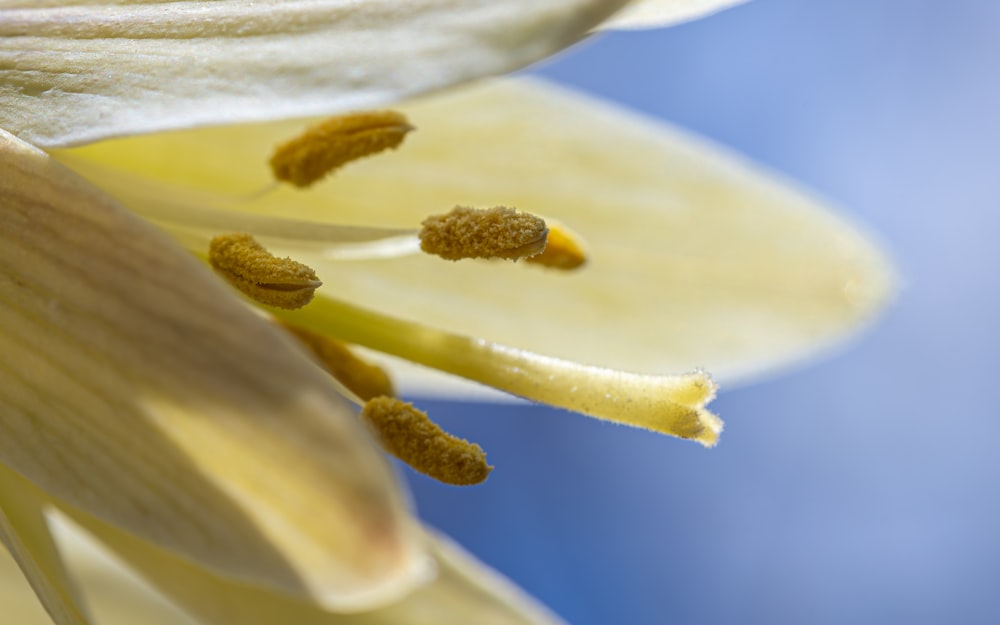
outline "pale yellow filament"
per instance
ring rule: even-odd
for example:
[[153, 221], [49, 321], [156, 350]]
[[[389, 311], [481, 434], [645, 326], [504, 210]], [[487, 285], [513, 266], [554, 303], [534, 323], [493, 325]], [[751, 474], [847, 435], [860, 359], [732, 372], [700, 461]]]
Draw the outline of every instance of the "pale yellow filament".
[[314, 355], [321, 365], [336, 379], [362, 400], [366, 401], [381, 396], [390, 396], [394, 394], [391, 381], [387, 373], [380, 367], [360, 359], [343, 343], [332, 338], [311, 331], [283, 320], [280, 325], [286, 330]]

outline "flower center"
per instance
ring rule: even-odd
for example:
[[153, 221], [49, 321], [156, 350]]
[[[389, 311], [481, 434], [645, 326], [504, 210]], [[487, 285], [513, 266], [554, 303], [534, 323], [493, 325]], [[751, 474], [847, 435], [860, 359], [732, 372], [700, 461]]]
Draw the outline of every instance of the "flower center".
[[[361, 407], [361, 418], [372, 427], [385, 449], [417, 470], [449, 484], [466, 485], [483, 482], [491, 471], [481, 447], [445, 432], [414, 406], [393, 398], [390, 379], [382, 369], [357, 357], [346, 344], [282, 320], [280, 325], [315, 357], [340, 385], [343, 394]], [[400, 245], [401, 239], [417, 244], [422, 251], [449, 260], [538, 258], [538, 264], [568, 270], [583, 264], [582, 246], [562, 229], [556, 230], [554, 250], [543, 254], [551, 234], [543, 218], [507, 207], [481, 209], [457, 206], [447, 213], [427, 217], [419, 231], [368, 232], [369, 240], [343, 242], [359, 257], [411, 253], [417, 245]], [[388, 110], [339, 116], [315, 125], [277, 148], [269, 161], [275, 180], [306, 188], [351, 161], [399, 146], [412, 127], [403, 115]], [[249, 233], [215, 235], [208, 244], [208, 260], [217, 273], [258, 304], [292, 311], [309, 304], [321, 282], [311, 267], [292, 259], [275, 257]], [[348, 228], [340, 234], [354, 235], [363, 234]]]
[[[392, 398], [393, 387], [386, 372], [353, 353], [353, 344], [476, 381], [512, 394], [606, 420], [700, 441], [705, 446], [714, 446], [723, 423], [704, 406], [714, 397], [716, 386], [701, 370], [681, 376], [642, 375], [590, 366], [536, 354], [475, 337], [464, 336], [363, 308], [323, 293], [313, 299], [320, 282], [314, 271], [298, 261], [272, 256], [254, 237], [271, 247], [320, 261], [381, 259], [425, 252], [446, 259], [524, 259], [526, 263], [564, 271], [576, 270], [588, 262], [584, 241], [567, 227], [509, 207], [478, 209], [459, 206], [446, 213], [425, 218], [418, 228], [388, 228], [339, 225], [253, 214], [240, 210], [239, 200], [232, 198], [232, 210], [204, 208], [220, 202], [200, 202], [194, 194], [185, 201], [160, 202], [146, 190], [145, 201], [134, 203], [142, 214], [168, 229], [191, 249], [204, 254], [220, 274], [256, 302], [271, 307], [270, 315], [326, 369], [345, 397], [357, 405], [385, 448], [419, 471], [452, 484], [471, 484], [485, 479], [490, 469], [480, 447], [446, 433], [412, 406]], [[278, 147], [270, 161], [275, 179], [303, 189], [353, 160], [399, 146], [405, 134], [413, 129], [403, 116], [389, 111], [345, 116], [318, 124]], [[119, 177], [109, 177], [110, 182], [129, 188]], [[251, 234], [216, 234], [236, 230]]]

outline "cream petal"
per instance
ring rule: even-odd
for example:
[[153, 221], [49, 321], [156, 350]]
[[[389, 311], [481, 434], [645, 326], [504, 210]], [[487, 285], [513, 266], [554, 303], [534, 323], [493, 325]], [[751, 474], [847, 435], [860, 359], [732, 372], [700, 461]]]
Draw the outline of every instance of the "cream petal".
[[114, 136], [212, 124], [269, 120], [371, 107], [410, 95], [520, 68], [571, 45], [624, 4], [626, 0], [429, 0], [405, 2], [390, 0], [284, 0], [276, 3], [253, 0], [208, 0], [123, 2], [0, 0], [0, 127], [38, 146], [70, 145]]
[[[592, 260], [581, 270], [565, 274], [519, 263], [447, 262], [431, 257], [343, 263], [316, 261], [327, 290], [338, 299], [456, 333], [559, 358], [621, 370], [657, 374], [703, 368], [724, 383], [749, 379], [810, 357], [842, 341], [870, 321], [892, 296], [894, 275], [882, 252], [860, 228], [807, 194], [725, 150], [670, 127], [538, 81], [500, 81], [413, 103], [404, 110], [418, 129], [398, 152], [354, 164], [306, 192], [284, 187], [251, 200], [229, 201], [247, 211], [350, 224], [409, 227], [458, 203], [477, 206], [510, 205], [563, 222], [584, 238]], [[298, 132], [301, 124], [285, 123], [173, 133], [108, 142], [67, 153], [102, 185], [117, 186], [133, 206], [141, 206], [143, 192], [169, 202], [163, 185], [182, 185], [237, 197], [268, 184], [267, 154], [275, 143]]]
[[[19, 569], [55, 625], [87, 625], [91, 622], [84, 605], [80, 600], [74, 583], [68, 576], [47, 525], [43, 510], [46, 499], [35, 487], [0, 463], [0, 541], [13, 557], [19, 567], [7, 567], [17, 574]], [[26, 624], [20, 613], [21, 609], [5, 600], [0, 603], [0, 611], [5, 623]], [[41, 612], [30, 592], [26, 593], [30, 601], [24, 610], [31, 614]], [[6, 590], [11, 574], [1, 577], [0, 589]]]
[[436, 578], [397, 602], [366, 612], [346, 614], [331, 613], [315, 605], [270, 593], [262, 592], [218, 577], [78, 512], [65, 510], [71, 518], [203, 625], [284, 625], [291, 623], [298, 625], [469, 625], [563, 625], [561, 620], [499, 575], [478, 562], [459, 547], [432, 532], [425, 535], [436, 565]]
[[329, 380], [290, 340], [241, 303], [224, 284], [170, 240], [38, 150], [0, 131], [0, 461], [54, 496], [226, 576], [293, 594], [315, 596], [329, 605], [354, 609], [380, 602], [417, 584], [425, 562], [422, 545], [408, 532], [408, 510], [389, 467]]
[[[47, 509], [47, 516], [60, 551], [66, 562], [66, 566], [94, 614], [94, 625], [196, 625], [194, 621], [189, 618], [138, 577], [121, 564], [94, 540], [60, 514]], [[4, 625], [53, 625], [52, 620], [38, 602], [16, 563], [0, 549], [0, 603]]]
[[743, 3], [748, 0], [634, 0], [626, 8], [602, 25], [600, 29], [638, 29], [662, 27], [699, 18]]

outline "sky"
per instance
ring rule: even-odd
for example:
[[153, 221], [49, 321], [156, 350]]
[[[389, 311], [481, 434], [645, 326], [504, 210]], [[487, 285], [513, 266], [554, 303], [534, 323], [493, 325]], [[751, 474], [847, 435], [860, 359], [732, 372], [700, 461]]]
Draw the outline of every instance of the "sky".
[[1000, 423], [994, 407], [1000, 369], [1000, 291], [998, 283], [1000, 211], [1000, 4], [994, 0], [758, 0], [707, 19], [669, 29], [606, 35], [532, 71], [541, 75], [707, 136], [827, 197], [883, 241], [903, 280], [897, 299], [874, 326], [830, 357], [755, 385], [725, 390], [711, 406], [728, 422], [722, 442], [715, 450], [546, 408], [518, 405], [485, 406], [426, 400], [421, 403], [443, 426], [483, 444], [498, 469], [484, 486], [459, 490], [408, 474], [420, 515], [534, 594], [574, 625], [752, 624], [1000, 623], [1000, 557], [998, 488]]

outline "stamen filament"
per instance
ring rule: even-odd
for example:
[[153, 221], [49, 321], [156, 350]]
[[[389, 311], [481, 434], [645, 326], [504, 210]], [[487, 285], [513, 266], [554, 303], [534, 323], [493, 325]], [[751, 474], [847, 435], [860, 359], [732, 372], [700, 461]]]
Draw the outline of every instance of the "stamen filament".
[[381, 258], [417, 253], [416, 229], [341, 225], [247, 213], [244, 202], [234, 201], [232, 197], [188, 188], [183, 189], [73, 158], [72, 154], [61, 154], [60, 159], [88, 178], [99, 181], [101, 187], [132, 210], [176, 235], [193, 251], [203, 253], [212, 237], [221, 232], [247, 232], [271, 247], [289, 247], [301, 252], [339, 258]]
[[548, 222], [549, 229], [544, 250], [540, 253], [525, 259], [529, 263], [566, 271], [577, 269], [586, 263], [587, 257], [580, 237], [560, 224]]
[[715, 396], [716, 386], [708, 375], [701, 371], [675, 376], [644, 375], [578, 364], [440, 330], [366, 310], [322, 295], [309, 307], [290, 316], [278, 311], [277, 315], [318, 332], [335, 336], [342, 340], [401, 357], [410, 361], [473, 380], [528, 399], [578, 412], [592, 417], [699, 441], [706, 446], [715, 445], [722, 428], [721, 420], [703, 407]]
[[312, 353], [321, 365], [337, 380], [362, 402], [381, 396], [393, 396], [394, 392], [390, 378], [382, 368], [358, 358], [347, 346], [335, 339], [313, 332], [294, 324], [284, 321], [278, 323]]

